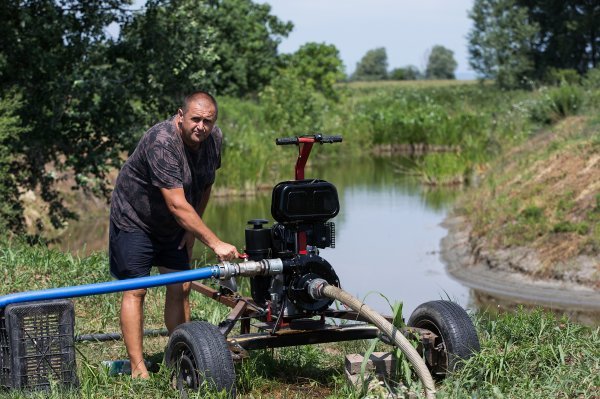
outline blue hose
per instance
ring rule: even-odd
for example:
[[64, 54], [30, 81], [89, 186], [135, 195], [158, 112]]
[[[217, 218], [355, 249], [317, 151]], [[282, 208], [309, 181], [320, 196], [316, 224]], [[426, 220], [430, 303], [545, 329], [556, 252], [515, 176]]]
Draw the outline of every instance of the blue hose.
[[215, 265], [187, 271], [170, 273], [152, 276], [122, 280], [76, 286], [55, 288], [42, 290], [16, 293], [3, 296], [0, 297], [0, 309], [10, 304], [34, 301], [69, 298], [104, 294], [165, 285], [181, 283], [190, 281], [207, 279], [213, 277], [218, 278], [220, 273], [219, 267]]

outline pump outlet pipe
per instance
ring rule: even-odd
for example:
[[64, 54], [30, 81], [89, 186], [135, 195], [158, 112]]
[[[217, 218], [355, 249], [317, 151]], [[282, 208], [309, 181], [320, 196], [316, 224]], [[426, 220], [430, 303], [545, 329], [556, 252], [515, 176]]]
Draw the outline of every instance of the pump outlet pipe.
[[307, 287], [310, 296], [315, 299], [331, 298], [337, 300], [363, 315], [383, 333], [388, 336], [407, 358], [413, 367], [424, 386], [427, 399], [434, 399], [436, 392], [434, 382], [429, 370], [421, 356], [402, 333], [381, 315], [356, 298], [336, 286], [330, 285], [327, 281], [318, 278], [311, 281]]
[[223, 262], [219, 264], [189, 271], [177, 272], [145, 277], [83, 285], [14, 293], [0, 297], [0, 310], [11, 304], [35, 301], [71, 298], [104, 294], [137, 289], [147, 288], [213, 278], [226, 279], [236, 276], [252, 276], [281, 274], [283, 270], [283, 263], [281, 259], [265, 259], [258, 261], [245, 261], [238, 264], [227, 262]]

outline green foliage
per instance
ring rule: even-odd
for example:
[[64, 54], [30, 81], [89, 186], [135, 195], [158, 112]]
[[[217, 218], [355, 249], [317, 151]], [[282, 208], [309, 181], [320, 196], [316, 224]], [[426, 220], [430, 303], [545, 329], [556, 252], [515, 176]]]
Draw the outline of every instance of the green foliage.
[[454, 71], [457, 69], [457, 63], [453, 56], [454, 52], [442, 46], [437, 45], [434, 46], [429, 55], [425, 75], [427, 79], [455, 79]]
[[127, 72], [108, 52], [109, 43], [104, 30], [108, 24], [120, 21], [125, 15], [123, 7], [129, 4], [129, 0], [55, 1], [36, 0], [25, 2], [1, 2], [0, 15], [0, 95], [6, 99], [15, 88], [24, 95], [18, 113], [22, 126], [28, 126], [28, 134], [13, 137], [10, 142], [11, 151], [14, 156], [9, 173], [17, 178], [13, 184], [23, 190], [39, 188], [43, 200], [48, 203], [52, 225], [57, 226], [73, 215], [63, 204], [62, 199], [55, 188], [57, 174], [49, 173], [46, 167], [50, 165], [58, 172], [69, 167], [76, 176], [93, 176], [86, 188], [100, 192], [107, 192], [106, 172], [118, 161], [119, 152], [127, 145], [128, 129], [134, 120], [127, 96], [127, 85], [123, 84], [121, 72]]
[[[531, 81], [548, 79], [555, 80], [556, 70], [571, 70], [580, 75], [598, 65], [599, 57], [600, 35], [597, 28], [597, 22], [600, 17], [600, 2], [582, 2], [575, 0], [557, 2], [538, 0], [476, 0], [469, 16], [475, 23], [468, 37], [471, 66], [485, 77], [495, 78], [501, 86], [506, 88], [528, 86]], [[567, 83], [576, 83], [577, 79], [571, 71], [558, 77], [559, 81], [565, 78]]]
[[[216, 183], [219, 187], [238, 188], [244, 192], [251, 192], [256, 189], [257, 185], [272, 178], [270, 174], [273, 161], [272, 151], [273, 141], [276, 136], [268, 128], [264, 110], [256, 101], [242, 100], [229, 97], [219, 98], [219, 119], [218, 123], [224, 134], [223, 155], [222, 166], [217, 175]], [[224, 220], [214, 221], [220, 224], [231, 222], [238, 223], [240, 219], [233, 216]], [[229, 231], [235, 231], [240, 229], [233, 228]]]
[[421, 181], [427, 184], [438, 186], [459, 185], [467, 182], [472, 172], [472, 161], [464, 158], [459, 154], [449, 152], [447, 153], [433, 153], [425, 156], [416, 162], [416, 170], [421, 176]]
[[[174, 114], [184, 94], [199, 88], [220, 93], [246, 94], [258, 91], [272, 79], [278, 64], [277, 48], [280, 38], [291, 31], [292, 23], [283, 23], [271, 14], [269, 4], [256, 4], [249, 0], [197, 1], [149, 0], [140, 13], [127, 11], [132, 0], [53, 1], [34, 0], [26, 2], [1, 2], [0, 7], [0, 98], [9, 98], [14, 89], [27, 94], [16, 112], [20, 126], [28, 126], [28, 135], [15, 135], [1, 145], [8, 145], [13, 156], [7, 174], [15, 178], [9, 185], [22, 191], [33, 190], [47, 203], [51, 225], [59, 228], [67, 219], [77, 217], [64, 203], [64, 196], [55, 189], [59, 179], [69, 179], [73, 185], [107, 198], [110, 190], [108, 172], [121, 165], [123, 153], [131, 150], [144, 130], [157, 121]], [[111, 23], [121, 24], [121, 36], [117, 41], [107, 36], [106, 29]], [[5, 207], [19, 213], [16, 190], [8, 197]], [[15, 216], [13, 230], [23, 229], [23, 218]]]
[[357, 64], [356, 69], [352, 76], [352, 80], [359, 81], [382, 80], [387, 79], [387, 66], [388, 68], [387, 54], [385, 48], [381, 47], [375, 49], [369, 50]]
[[578, 72], [574, 69], [565, 69], [549, 68], [547, 75], [545, 80], [552, 85], [557, 85], [568, 84], [573, 85], [581, 83], [581, 77]]
[[527, 207], [521, 211], [520, 216], [525, 219], [530, 221], [537, 222], [541, 220], [543, 216], [543, 209], [539, 207], [535, 206], [529, 206]]
[[19, 198], [19, 193], [16, 176], [10, 173], [11, 166], [15, 161], [15, 154], [12, 153], [11, 146], [11, 142], [18, 141], [20, 136], [28, 131], [27, 129], [21, 126], [20, 120], [17, 114], [22, 105], [21, 96], [17, 94], [9, 94], [4, 98], [0, 98], [0, 196], [3, 200], [0, 203], [0, 230], [4, 234], [8, 231], [12, 230], [19, 231], [23, 225], [22, 214], [22, 207]]
[[583, 74], [589, 69], [599, 65], [600, 34], [597, 29], [600, 16], [600, 3], [595, 1], [566, 0], [562, 1], [526, 0], [517, 0], [518, 5], [526, 8], [529, 22], [538, 26], [538, 32], [532, 41], [533, 59], [536, 79], [543, 79], [551, 69], [568, 69], [575, 70], [579, 74]]
[[116, 49], [119, 57], [127, 62], [129, 68], [136, 72], [131, 77], [129, 83], [134, 96], [141, 99], [146, 116], [155, 121], [174, 114], [184, 96], [192, 88], [204, 88], [212, 92], [215, 88], [215, 82], [218, 72], [212, 73], [218, 58], [216, 38], [217, 34], [214, 25], [204, 22], [210, 20], [210, 6], [206, 3], [186, 1], [175, 2], [156, 0], [146, 2], [145, 12], [137, 14], [122, 27], [121, 38]]
[[391, 80], [416, 80], [421, 77], [421, 73], [416, 66], [409, 65], [409, 66], [397, 68], [393, 69], [389, 74], [388, 78]]
[[468, 16], [473, 20], [473, 28], [468, 34], [470, 62], [471, 67], [483, 77], [494, 79], [501, 88], [514, 88], [527, 86], [533, 74], [534, 68], [531, 44], [539, 30], [539, 26], [529, 21], [527, 10], [519, 5], [517, 0], [475, 0], [474, 5]]
[[590, 108], [595, 109], [600, 108], [600, 67], [597, 67], [588, 71], [582, 81], [582, 85], [586, 93], [586, 102]]
[[135, 16], [124, 26], [119, 48], [119, 56], [127, 60], [134, 71], [135, 95], [141, 99], [152, 99], [152, 101], [144, 101], [145, 111], [157, 119], [174, 113], [184, 95], [192, 90], [201, 88], [211, 92], [235, 95], [243, 95], [257, 91], [269, 82], [276, 72], [278, 39], [287, 35], [292, 27], [291, 23], [283, 23], [270, 14], [270, 6], [266, 4], [256, 4], [249, 0], [202, 1], [188, 0], [174, 2], [166, 0], [151, 0], [146, 5], [145, 12]]
[[301, 81], [297, 79], [293, 71], [282, 70], [280, 74], [272, 81], [271, 85], [264, 89], [260, 95], [261, 104], [265, 113], [265, 120], [273, 131], [285, 136], [305, 134], [321, 131], [327, 109], [327, 103], [323, 96], [314, 90], [311, 85], [306, 85]]
[[584, 92], [580, 87], [575, 85], [564, 84], [558, 87], [548, 88], [542, 89], [540, 98], [535, 101], [531, 109], [531, 117], [534, 121], [547, 124], [556, 122], [568, 116], [579, 113], [584, 100]]
[[589, 233], [590, 229], [589, 225], [583, 222], [579, 223], [576, 223], [568, 221], [561, 221], [553, 226], [552, 231], [555, 233], [569, 233], [573, 232], [581, 235], [585, 235]]
[[338, 96], [334, 88], [334, 84], [345, 78], [344, 67], [337, 48], [333, 45], [314, 43], [307, 43], [302, 46], [294, 53], [284, 58], [285, 65], [287, 70], [295, 75], [304, 84], [320, 92], [328, 98], [337, 100]]
[[584, 87], [591, 89], [600, 89], [600, 67], [596, 67], [596, 68], [589, 70], [585, 76], [583, 82]]
[[[277, 55], [277, 46], [292, 30], [293, 26], [292, 22], [283, 22], [271, 13], [271, 6], [266, 3], [261, 3], [248, 0], [221, 0], [217, 1], [207, 0], [209, 11], [206, 21], [202, 21], [205, 30], [210, 25], [215, 31], [215, 51], [217, 58], [214, 69], [207, 70], [208, 74], [214, 76], [216, 93], [241, 96], [251, 93], [255, 93], [270, 82], [277, 72], [277, 67], [280, 62]], [[190, 37], [190, 46], [193, 46], [194, 37]], [[193, 7], [198, 1], [190, 1]]]

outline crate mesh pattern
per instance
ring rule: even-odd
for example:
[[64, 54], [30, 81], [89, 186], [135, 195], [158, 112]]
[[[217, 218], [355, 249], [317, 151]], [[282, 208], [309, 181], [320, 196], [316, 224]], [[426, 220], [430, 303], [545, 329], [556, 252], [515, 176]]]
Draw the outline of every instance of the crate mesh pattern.
[[7, 388], [18, 389], [47, 390], [54, 384], [73, 387], [77, 385], [74, 339], [74, 312], [73, 305], [68, 299], [42, 302], [15, 304], [8, 306], [0, 311], [0, 386]]

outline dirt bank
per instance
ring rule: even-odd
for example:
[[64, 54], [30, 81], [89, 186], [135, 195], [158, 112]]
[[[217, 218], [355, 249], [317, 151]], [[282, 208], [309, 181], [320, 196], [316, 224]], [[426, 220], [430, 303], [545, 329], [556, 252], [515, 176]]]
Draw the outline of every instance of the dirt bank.
[[600, 319], [600, 289], [596, 288], [597, 281], [589, 280], [587, 284], [582, 284], [581, 276], [594, 276], [596, 264], [585, 257], [572, 261], [579, 272], [571, 275], [578, 275], [579, 277], [571, 279], [547, 279], [536, 277], [525, 271], [537, 268], [537, 262], [535, 254], [531, 249], [517, 248], [512, 251], [484, 251], [470, 237], [470, 226], [463, 217], [451, 216], [443, 224], [448, 230], [448, 234], [441, 242], [441, 254], [449, 273], [455, 278], [471, 288], [488, 293], [503, 299], [508, 299], [518, 303], [537, 304], [557, 309], [571, 309], [597, 313]]
[[445, 222], [449, 234], [442, 242], [442, 257], [448, 268], [449, 273], [469, 287], [496, 297], [519, 303], [531, 303], [557, 309], [579, 309], [597, 314], [596, 320], [600, 321], [600, 154], [600, 122], [594, 115], [570, 117], [536, 134], [522, 145], [510, 149], [491, 165], [478, 187], [472, 189], [458, 201], [453, 214]]

